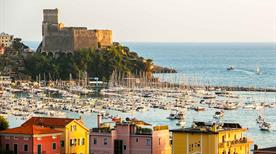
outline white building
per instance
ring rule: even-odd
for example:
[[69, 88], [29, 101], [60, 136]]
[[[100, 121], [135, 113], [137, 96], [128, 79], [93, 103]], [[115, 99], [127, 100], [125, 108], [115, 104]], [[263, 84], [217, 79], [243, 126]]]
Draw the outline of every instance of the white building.
[[12, 44], [14, 37], [15, 36], [11, 35], [5, 33], [1, 33], [0, 36], [0, 45], [4, 45], [4, 47], [10, 47]]

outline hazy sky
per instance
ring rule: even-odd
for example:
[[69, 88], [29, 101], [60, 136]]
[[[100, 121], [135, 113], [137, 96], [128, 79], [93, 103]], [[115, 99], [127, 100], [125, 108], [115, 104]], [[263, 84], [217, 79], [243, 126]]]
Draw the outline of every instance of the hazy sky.
[[113, 30], [114, 41], [165, 42], [261, 42], [270, 42], [276, 40], [276, 0], [0, 0], [0, 31], [4, 31], [13, 34], [26, 40], [41, 40], [41, 34], [42, 12], [43, 8], [59, 8], [60, 22], [62, 22], [67, 26], [85, 26], [92, 29], [109, 29]]

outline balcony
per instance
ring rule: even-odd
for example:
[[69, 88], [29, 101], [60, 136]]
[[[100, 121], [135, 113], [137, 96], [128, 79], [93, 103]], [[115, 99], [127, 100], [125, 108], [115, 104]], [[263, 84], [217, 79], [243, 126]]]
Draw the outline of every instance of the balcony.
[[240, 146], [242, 144], [248, 144], [253, 143], [253, 141], [249, 139], [244, 137], [245, 138], [239, 138], [241, 139], [231, 141], [227, 141], [220, 143], [219, 144], [219, 148], [224, 148], [229, 147], [233, 146], [232, 147], [236, 146]]
[[91, 132], [96, 133], [111, 133], [112, 129], [108, 128], [93, 128], [92, 127]]
[[136, 133], [134, 134], [139, 135], [151, 135], [152, 133], [152, 129], [150, 128], [142, 128], [138, 127], [136, 130]]

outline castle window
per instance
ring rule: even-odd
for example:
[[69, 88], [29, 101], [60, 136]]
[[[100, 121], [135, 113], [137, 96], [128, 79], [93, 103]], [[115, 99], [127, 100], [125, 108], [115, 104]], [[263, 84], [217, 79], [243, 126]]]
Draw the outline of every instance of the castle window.
[[94, 145], [98, 144], [97, 143], [97, 139], [95, 137], [93, 141]]
[[138, 138], [136, 138], [136, 142], [138, 142]]
[[85, 145], [85, 139], [83, 137], [81, 141], [82, 142], [81, 145]]

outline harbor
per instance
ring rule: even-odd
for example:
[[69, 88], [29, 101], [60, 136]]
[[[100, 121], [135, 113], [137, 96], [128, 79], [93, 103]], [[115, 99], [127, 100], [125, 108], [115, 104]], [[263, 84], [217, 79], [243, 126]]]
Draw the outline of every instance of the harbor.
[[[17, 127], [30, 118], [35, 116], [48, 117], [56, 117], [81, 118], [90, 129], [96, 126], [96, 118], [98, 114], [103, 115], [103, 122], [110, 122], [117, 118], [136, 118], [155, 125], [168, 125], [170, 129], [180, 128], [189, 126], [195, 121], [239, 122], [245, 127], [249, 129], [247, 134], [253, 138], [255, 143], [262, 147], [273, 145], [269, 138], [273, 137], [276, 127], [274, 122], [276, 118], [273, 114], [276, 110], [276, 94], [272, 92], [240, 91], [228, 91], [220, 89], [199, 87], [188, 88], [182, 87], [169, 86], [161, 88], [152, 86], [142, 87], [137, 85], [135, 86], [126, 82], [115, 82], [109, 83], [109, 88], [98, 90], [86, 88], [77, 84], [73, 86], [64, 86], [52, 84], [51, 86], [46, 86], [40, 85], [34, 82], [28, 82], [20, 85], [12, 86], [2, 86], [1, 95], [1, 115], [7, 118], [10, 122], [10, 127]], [[260, 124], [257, 120], [260, 115], [265, 121], [271, 125], [268, 130], [261, 129]]]

